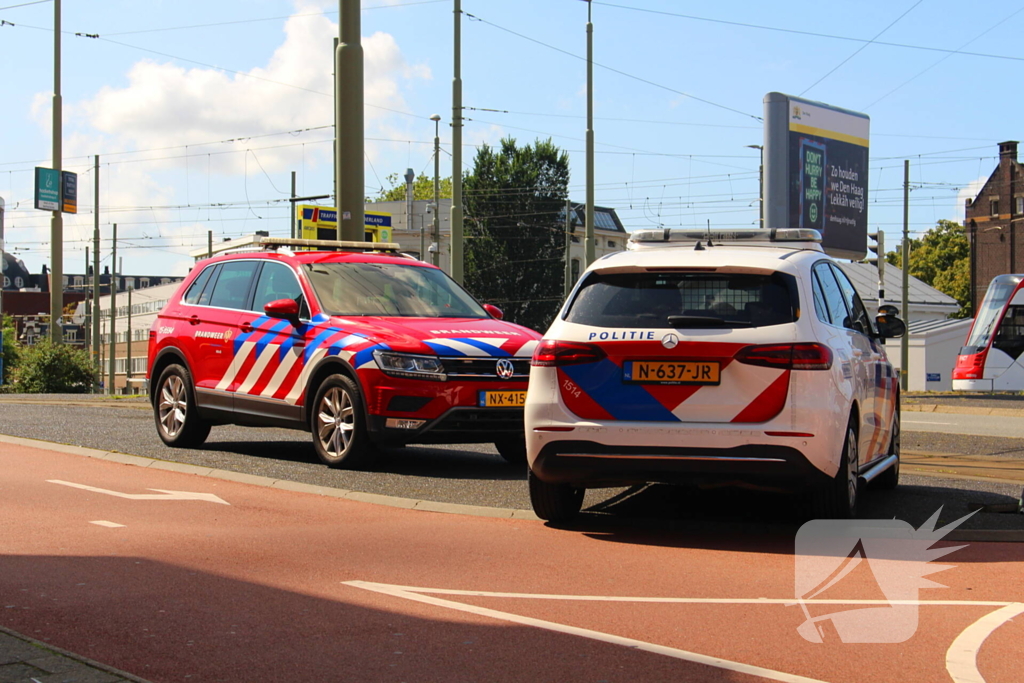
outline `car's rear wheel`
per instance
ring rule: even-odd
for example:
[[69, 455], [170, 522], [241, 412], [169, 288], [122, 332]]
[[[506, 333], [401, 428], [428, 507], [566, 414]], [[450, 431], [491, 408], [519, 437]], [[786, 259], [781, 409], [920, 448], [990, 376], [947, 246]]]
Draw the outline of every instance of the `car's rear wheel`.
[[542, 519], [555, 523], [562, 523], [570, 521], [580, 512], [585, 494], [585, 489], [572, 486], [568, 484], [554, 484], [541, 481], [532, 471], [528, 471], [528, 480], [531, 503], [535, 514]]
[[376, 453], [369, 439], [360, 391], [353, 380], [341, 374], [335, 374], [326, 378], [317, 391], [312, 407], [311, 428], [315, 450], [321, 461], [331, 467], [355, 469], [369, 467]]
[[187, 368], [179, 364], [171, 364], [162, 371], [157, 382], [153, 405], [158, 435], [165, 444], [172, 447], [187, 448], [197, 447], [203, 444], [210, 433], [211, 425], [199, 416], [195, 400], [195, 395], [191, 375]]
[[896, 459], [895, 464], [879, 475], [875, 481], [876, 486], [880, 489], [885, 490], [891, 490], [896, 489], [899, 483], [900, 465], [900, 445], [901, 413], [898, 402], [896, 408], [893, 420], [892, 433], [887, 456], [895, 455]]
[[503, 439], [494, 442], [495, 447], [502, 458], [510, 464], [517, 465], [525, 464], [527, 459], [526, 450], [525, 438], [520, 436]]
[[859, 490], [858, 463], [858, 439], [856, 427], [852, 415], [847, 428], [840, 460], [839, 470], [832, 481], [812, 493], [811, 500], [811, 512], [814, 517], [829, 519], [849, 519], [857, 517], [857, 506]]

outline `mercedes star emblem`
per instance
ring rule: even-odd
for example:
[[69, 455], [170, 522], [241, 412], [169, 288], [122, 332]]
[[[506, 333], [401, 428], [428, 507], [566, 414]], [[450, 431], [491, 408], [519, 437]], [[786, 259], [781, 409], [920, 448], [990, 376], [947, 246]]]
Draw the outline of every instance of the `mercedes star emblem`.
[[670, 349], [674, 348], [678, 345], [679, 341], [678, 336], [672, 333], [668, 333], [662, 338], [661, 343], [665, 348]]

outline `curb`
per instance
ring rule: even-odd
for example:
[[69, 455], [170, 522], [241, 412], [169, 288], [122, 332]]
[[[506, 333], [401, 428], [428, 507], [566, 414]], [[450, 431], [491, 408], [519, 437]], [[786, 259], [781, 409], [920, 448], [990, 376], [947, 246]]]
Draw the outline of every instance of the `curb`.
[[313, 494], [405, 509], [468, 516], [541, 521], [532, 511], [437, 502], [340, 489], [223, 470], [114, 452], [0, 434], [0, 442], [99, 459], [123, 464], [182, 473], [252, 485]]
[[[150, 683], [147, 680], [99, 662], [63, 649], [59, 647], [30, 637], [0, 626], [0, 632], [12, 638], [20, 640], [40, 649], [54, 653], [62, 657], [79, 662], [87, 666], [121, 678], [132, 683]], [[49, 680], [52, 676], [44, 677]]]
[[909, 412], [941, 413], [956, 414], [1013, 417], [1024, 417], [1024, 409], [975, 407], [969, 406], [952, 406], [943, 404], [913, 403], [902, 403], [901, 410]]

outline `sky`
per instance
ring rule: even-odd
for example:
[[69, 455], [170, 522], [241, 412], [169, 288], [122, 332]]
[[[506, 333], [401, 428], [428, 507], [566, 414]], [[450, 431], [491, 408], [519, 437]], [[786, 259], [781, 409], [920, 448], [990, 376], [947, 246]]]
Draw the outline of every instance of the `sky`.
[[[887, 2], [619, 0], [593, 3], [596, 204], [615, 208], [628, 230], [655, 227], [755, 228], [758, 217], [758, 173], [764, 96], [774, 90], [870, 115], [869, 228], [883, 230], [890, 249], [902, 231], [903, 163], [910, 159], [910, 228], [917, 237], [941, 219], [963, 220], [964, 199], [974, 196], [997, 163], [999, 142], [1024, 137], [1021, 120], [1024, 4], [994, 0], [966, 7], [951, 0], [902, 0]], [[332, 192], [332, 38], [337, 35], [338, 3], [313, 0], [62, 0], [63, 168], [79, 173], [79, 213], [64, 216], [64, 271], [81, 273], [93, 233], [94, 155], [99, 155], [101, 257], [109, 266], [111, 225], [118, 224], [118, 252], [125, 274], [184, 275], [192, 263], [188, 251], [205, 245], [208, 230], [217, 242], [261, 230], [287, 235], [291, 171], [301, 197]], [[586, 62], [587, 3], [580, 0], [462, 0], [463, 170], [471, 170], [476, 150], [511, 135], [521, 145], [548, 138], [570, 154], [572, 200], [585, 200]], [[441, 175], [451, 176], [453, 0], [363, 0], [361, 17], [365, 67], [366, 194], [372, 197], [407, 170], [432, 175], [433, 114], [440, 114]], [[50, 213], [33, 209], [33, 167], [52, 167], [53, 1], [0, 0], [0, 72], [4, 83], [0, 122], [0, 196], [6, 201], [6, 245], [35, 273], [50, 261]]]

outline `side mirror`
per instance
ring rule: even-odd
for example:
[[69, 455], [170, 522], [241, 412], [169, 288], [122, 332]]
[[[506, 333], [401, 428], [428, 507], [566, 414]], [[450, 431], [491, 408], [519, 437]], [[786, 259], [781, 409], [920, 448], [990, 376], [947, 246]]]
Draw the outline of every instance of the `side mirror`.
[[897, 310], [895, 306], [886, 305], [879, 308], [879, 312], [876, 318], [876, 325], [878, 332], [878, 336], [883, 339], [895, 338], [899, 338], [903, 336], [907, 333], [907, 327], [905, 322], [896, 316]]
[[299, 322], [299, 307], [297, 301], [290, 299], [279, 299], [267, 303], [264, 307], [265, 314], [270, 317], [286, 320], [296, 327]]
[[488, 314], [492, 317], [498, 320], [503, 320], [503, 311], [499, 308], [491, 304], [484, 304], [483, 307]]

